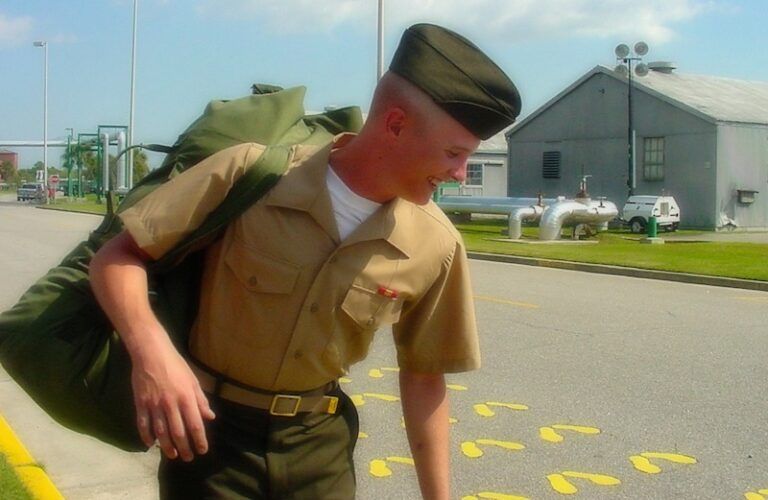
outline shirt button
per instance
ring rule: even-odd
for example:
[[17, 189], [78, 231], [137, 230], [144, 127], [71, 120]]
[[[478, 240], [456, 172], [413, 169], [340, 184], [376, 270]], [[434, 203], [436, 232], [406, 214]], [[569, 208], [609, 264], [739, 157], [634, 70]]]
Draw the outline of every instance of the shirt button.
[[336, 263], [338, 259], [336, 256], [334, 256], [329, 259], [329, 263], [332, 264]]
[[315, 313], [319, 308], [318, 304], [316, 303], [312, 303], [310, 307], [310, 312]]
[[372, 317], [368, 319], [367, 324], [369, 326], [373, 325], [374, 323], [374, 318]]
[[296, 350], [294, 353], [294, 357], [295, 359], [299, 359], [303, 357], [303, 352], [300, 350]]
[[255, 276], [251, 276], [248, 281], [249, 285], [252, 286], [256, 286], [258, 283], [258, 281], [256, 277]]

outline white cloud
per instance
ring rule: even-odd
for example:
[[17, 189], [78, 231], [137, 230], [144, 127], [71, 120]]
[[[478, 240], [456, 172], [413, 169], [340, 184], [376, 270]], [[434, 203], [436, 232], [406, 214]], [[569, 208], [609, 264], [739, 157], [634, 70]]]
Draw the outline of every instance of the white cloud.
[[[503, 37], [511, 42], [544, 40], [554, 38], [578, 38], [641, 37], [650, 42], [662, 43], [675, 37], [675, 25], [689, 20], [722, 4], [723, 0], [446, 0], [384, 0], [386, 23], [404, 25], [418, 21], [437, 22], [476, 33], [481, 32]], [[315, 31], [329, 31], [344, 25], [370, 25], [375, 22], [377, 1], [368, 0], [198, 0], [198, 9], [202, 14], [237, 18], [258, 19], [269, 29], [276, 32]]]
[[0, 13], [0, 47], [17, 45], [28, 41], [29, 37], [29, 33], [32, 27], [32, 19], [29, 17], [20, 17], [12, 18]]

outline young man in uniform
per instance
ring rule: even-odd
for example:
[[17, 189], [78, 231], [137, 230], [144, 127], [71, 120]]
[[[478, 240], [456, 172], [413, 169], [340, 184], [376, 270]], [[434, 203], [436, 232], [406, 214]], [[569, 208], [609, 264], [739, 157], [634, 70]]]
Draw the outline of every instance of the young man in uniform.
[[124, 341], [133, 362], [132, 380], [139, 432], [147, 445], [157, 442], [164, 453], [159, 475], [163, 498], [204, 498], [353, 499], [355, 483], [352, 455], [358, 432], [356, 408], [335, 383], [351, 364], [364, 358], [375, 330], [392, 324], [400, 370], [401, 397], [407, 432], [423, 498], [449, 499], [448, 402], [443, 374], [478, 368], [479, 353], [467, 260], [460, 236], [430, 198], [440, 182], [464, 180], [467, 160], [482, 141], [512, 123], [520, 110], [520, 98], [510, 79], [474, 45], [456, 33], [434, 25], [420, 24], [406, 30], [387, 74], [379, 81], [366, 124], [358, 135], [342, 135], [326, 148], [293, 147], [290, 168], [277, 185], [228, 227], [223, 237], [207, 249], [199, 308], [186, 359], [175, 348], [149, 306], [145, 263], [161, 256], [195, 228], [221, 202], [234, 182], [265, 150], [258, 144], [244, 144], [222, 151], [170, 181], [120, 216], [126, 229], [94, 256], [91, 275], [95, 293]]

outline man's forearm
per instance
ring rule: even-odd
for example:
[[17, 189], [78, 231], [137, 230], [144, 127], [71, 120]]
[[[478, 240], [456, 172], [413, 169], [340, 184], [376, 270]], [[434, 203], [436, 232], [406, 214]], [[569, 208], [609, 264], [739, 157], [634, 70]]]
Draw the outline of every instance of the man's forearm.
[[186, 461], [193, 460], [195, 453], [204, 454], [208, 448], [204, 422], [215, 417], [197, 380], [186, 362], [174, 347], [167, 333], [152, 310], [148, 298], [148, 283], [144, 256], [128, 233], [124, 232], [108, 242], [93, 258], [91, 264], [91, 281], [94, 292], [100, 304], [121, 336], [131, 357], [133, 366], [131, 377], [138, 430], [144, 443], [148, 446], [157, 441], [168, 458], [180, 457]]
[[428, 374], [400, 371], [400, 384], [404, 417], [412, 455], [415, 461], [422, 497], [427, 500], [448, 500], [450, 493], [449, 433], [449, 408], [444, 377], [442, 374]]
[[134, 361], [141, 356], [141, 351], [151, 344], [166, 341], [163, 329], [149, 305], [147, 274], [144, 261], [131, 250], [132, 241], [124, 232], [106, 244], [92, 259], [90, 275], [92, 288], [98, 301], [120, 335]]

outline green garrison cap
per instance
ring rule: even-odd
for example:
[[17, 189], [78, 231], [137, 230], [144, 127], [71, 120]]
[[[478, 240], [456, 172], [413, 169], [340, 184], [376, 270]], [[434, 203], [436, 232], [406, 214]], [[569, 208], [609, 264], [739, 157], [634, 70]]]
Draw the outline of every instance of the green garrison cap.
[[514, 84], [498, 66], [474, 44], [462, 36], [445, 28], [431, 24], [415, 24], [404, 32], [389, 69], [412, 83], [430, 96], [436, 103], [477, 137], [487, 139], [514, 122], [520, 112], [521, 104], [520, 96]]

